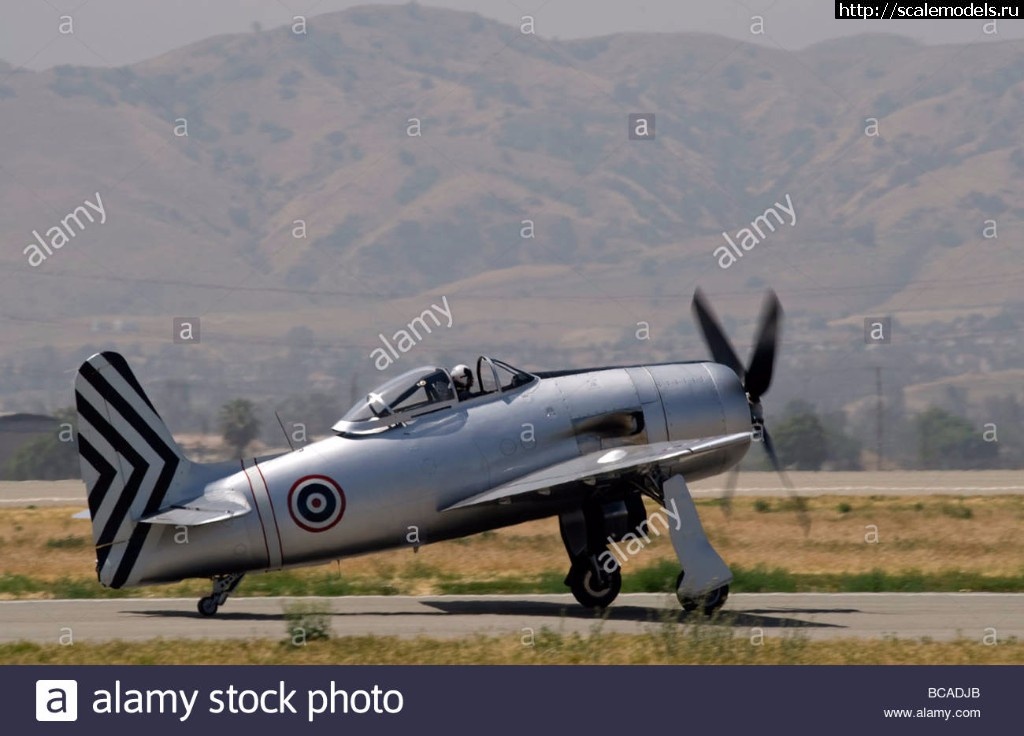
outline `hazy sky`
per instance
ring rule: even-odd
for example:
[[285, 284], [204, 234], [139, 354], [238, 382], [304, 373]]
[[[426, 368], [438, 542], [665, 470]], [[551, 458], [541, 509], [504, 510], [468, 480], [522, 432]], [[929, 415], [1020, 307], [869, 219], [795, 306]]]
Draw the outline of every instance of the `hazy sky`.
[[[211, 36], [249, 30], [256, 21], [266, 28], [286, 24], [296, 13], [310, 17], [368, 3], [345, 0], [0, 0], [0, 60], [32, 69], [44, 69], [58, 64], [117, 65], [132, 63]], [[964, 42], [982, 39], [982, 20], [835, 21], [833, 3], [820, 0], [560, 0], [435, 0], [421, 4], [473, 11], [512, 25], [524, 14], [534, 15], [537, 32], [548, 37], [577, 38], [627, 31], [709, 32], [794, 50], [830, 38], [870, 31], [902, 34], [926, 43]], [[998, 39], [1024, 38], [1024, 21], [999, 21]], [[60, 35], [58, 27], [62, 14], [73, 17], [74, 35]], [[763, 15], [765, 34], [757, 37], [750, 32], [751, 16]]]

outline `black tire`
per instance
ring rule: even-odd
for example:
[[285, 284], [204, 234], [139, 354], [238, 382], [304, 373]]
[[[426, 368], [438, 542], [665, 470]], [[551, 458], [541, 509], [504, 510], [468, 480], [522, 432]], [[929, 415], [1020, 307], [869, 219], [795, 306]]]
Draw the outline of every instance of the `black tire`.
[[681, 571], [676, 578], [675, 588], [677, 597], [682, 608], [688, 613], [692, 612], [698, 608], [698, 601], [693, 598], [680, 596], [678, 592], [684, 576], [684, 571]]
[[573, 563], [568, 582], [573, 596], [581, 605], [587, 608], [606, 608], [615, 600], [621, 589], [622, 580], [620, 567], [611, 573], [605, 573], [606, 578], [604, 587], [598, 587], [597, 578], [588, 562]]
[[217, 613], [219, 606], [216, 600], [213, 596], [202, 597], [198, 602], [197, 607], [198, 612], [202, 615], [208, 617], [214, 616]]
[[727, 584], [716, 589], [703, 598], [703, 610], [705, 615], [710, 617], [716, 613], [726, 603], [729, 592], [729, 585]]
[[681, 571], [676, 580], [676, 595], [683, 609], [688, 613], [701, 609], [705, 616], [711, 616], [724, 605], [728, 597], [729, 591], [728, 583], [702, 596], [696, 597], [681, 596], [678, 591], [683, 579], [685, 572]]

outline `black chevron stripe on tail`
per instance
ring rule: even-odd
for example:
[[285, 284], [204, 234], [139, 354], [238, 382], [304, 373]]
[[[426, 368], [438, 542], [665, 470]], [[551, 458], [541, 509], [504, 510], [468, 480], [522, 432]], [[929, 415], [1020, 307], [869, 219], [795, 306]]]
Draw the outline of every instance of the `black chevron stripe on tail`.
[[[117, 473], [116, 468], [107, 461], [88, 441], [84, 436], [78, 435], [78, 445], [80, 460], [84, 470], [87, 463], [98, 473], [98, 477], [89, 489], [88, 496], [88, 504], [91, 518], [95, 518]], [[109, 543], [100, 547], [99, 540], [94, 538], [97, 548], [97, 570], [101, 570], [109, 552]], [[90, 411], [94, 411], [92, 407], [79, 400], [76, 393], [76, 399], [80, 416], [84, 408]]]
[[137, 523], [139, 518], [157, 512], [187, 467], [188, 462], [122, 356], [111, 351], [91, 356], [80, 368], [75, 385], [81, 469], [87, 487], [94, 542], [97, 549], [97, 570], [100, 581], [113, 589], [135, 584], [141, 576], [138, 565], [152, 531], [150, 525]]

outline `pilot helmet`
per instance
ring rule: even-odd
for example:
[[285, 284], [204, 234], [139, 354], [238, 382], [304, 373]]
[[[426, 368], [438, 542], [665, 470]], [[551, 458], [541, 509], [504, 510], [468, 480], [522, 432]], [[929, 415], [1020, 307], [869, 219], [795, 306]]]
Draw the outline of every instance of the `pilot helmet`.
[[458, 364], [451, 370], [452, 379], [457, 387], [463, 389], [467, 389], [472, 386], [473, 376], [470, 368], [464, 364]]

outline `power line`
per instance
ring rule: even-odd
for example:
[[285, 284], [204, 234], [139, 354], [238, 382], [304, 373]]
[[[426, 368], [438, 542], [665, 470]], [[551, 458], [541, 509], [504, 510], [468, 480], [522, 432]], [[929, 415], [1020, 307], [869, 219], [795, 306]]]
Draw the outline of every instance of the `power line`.
[[881, 366], [875, 366], [876, 402], [876, 470], [882, 470], [883, 446], [883, 413], [884, 405], [882, 389], [882, 370]]

